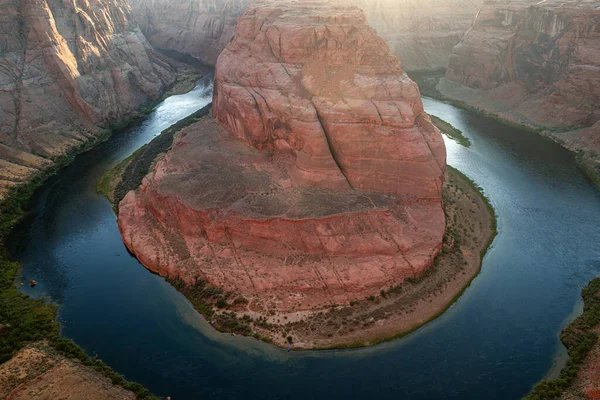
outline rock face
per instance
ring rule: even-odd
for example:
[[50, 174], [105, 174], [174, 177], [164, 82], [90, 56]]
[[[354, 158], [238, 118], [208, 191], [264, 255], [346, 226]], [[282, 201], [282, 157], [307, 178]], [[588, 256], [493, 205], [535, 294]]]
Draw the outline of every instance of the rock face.
[[357, 8], [334, 6], [325, 2], [268, 3], [249, 9], [238, 23], [235, 38], [220, 55], [216, 68], [213, 114], [183, 130], [168, 153], [157, 161], [138, 190], [129, 192], [119, 205], [119, 226], [126, 245], [149, 269], [173, 278], [180, 277], [190, 285], [200, 278], [224, 289], [240, 293], [281, 311], [312, 309], [372, 294], [424, 273], [440, 250], [445, 227], [441, 193], [446, 160], [442, 137], [423, 110], [418, 88], [407, 76], [383, 40], [366, 23], [365, 15]]
[[600, 6], [597, 1], [584, 0], [567, 2], [549, 0], [544, 2], [520, 1], [486, 1], [472, 27], [465, 35], [460, 44], [456, 46], [449, 61], [446, 78], [461, 85], [486, 91], [490, 97], [515, 108], [515, 113], [527, 121], [537, 125], [558, 127], [581, 126], [590, 126], [600, 119], [600, 99], [597, 95], [600, 91]]
[[543, 2], [520, 0], [521, 1], [485, 1], [472, 27], [464, 36], [460, 44], [456, 46], [449, 61], [446, 77], [438, 86], [438, 90], [446, 96], [460, 100], [498, 115], [503, 118], [539, 128], [552, 128], [547, 134], [574, 151], [585, 151], [585, 159], [592, 170], [600, 171], [600, 94], [600, 4], [594, 0], [582, 0], [567, 2], [548, 0]]
[[157, 98], [166, 85], [175, 81], [174, 69], [155, 54], [138, 28], [130, 23], [130, 8], [124, 0], [96, 0], [67, 2], [58, 0], [0, 0], [2, 11], [0, 19], [0, 197], [9, 186], [23, 181], [36, 172], [52, 163], [50, 159], [86, 141], [101, 131], [96, 125], [104, 126], [127, 117], [146, 101]]
[[[330, 0], [342, 6], [352, 4], [364, 10], [371, 26], [387, 41], [395, 55], [401, 59], [406, 70], [432, 70], [445, 68], [453, 47], [459, 42], [465, 31], [469, 28], [481, 0], [450, 0], [446, 1], [432, 0]], [[131, 0], [132, 6], [143, 31], [153, 45], [159, 48], [173, 50], [193, 56], [209, 64], [214, 65], [220, 52], [231, 40], [234, 34], [237, 18], [257, 0]]]
[[180, 53], [189, 55], [209, 65], [215, 65], [218, 56], [223, 49], [231, 40], [235, 31], [237, 20], [248, 7], [251, 0], [130, 0], [136, 19], [145, 35], [153, 46], [159, 49], [174, 50]]

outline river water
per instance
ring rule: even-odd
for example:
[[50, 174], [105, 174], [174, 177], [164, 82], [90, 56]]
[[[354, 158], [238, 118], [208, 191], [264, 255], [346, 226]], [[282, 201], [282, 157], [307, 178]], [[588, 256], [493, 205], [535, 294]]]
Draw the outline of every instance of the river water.
[[448, 163], [463, 171], [483, 187], [499, 215], [499, 233], [484, 261], [482, 272], [458, 301], [443, 316], [404, 338], [369, 348], [355, 350], [290, 353], [253, 339], [226, 335], [213, 331], [187, 300], [160, 277], [147, 271], [129, 254], [120, 239], [115, 216], [108, 201], [95, 192], [95, 184], [104, 171], [153, 138], [165, 128], [211, 101], [210, 82], [204, 82], [189, 94], [174, 96], [161, 103], [143, 124], [116, 135], [100, 147], [82, 155], [35, 194], [32, 215], [17, 228], [11, 240], [14, 255], [23, 265], [21, 281], [37, 280], [39, 284], [33, 290], [25, 284], [22, 290], [33, 297], [46, 297], [61, 305], [59, 315], [63, 335], [74, 340], [90, 354], [98, 353], [105, 362], [127, 378], [141, 383], [160, 396], [170, 395], [173, 399], [232, 398], [303, 399], [307, 398], [450, 399], [516, 399], [526, 394], [534, 383], [548, 374], [563, 349], [557, 335], [580, 306], [580, 288], [600, 273], [600, 195], [576, 168], [571, 154], [542, 137], [516, 129], [434, 100], [424, 99], [426, 110], [460, 128], [473, 144], [467, 149], [447, 139]]

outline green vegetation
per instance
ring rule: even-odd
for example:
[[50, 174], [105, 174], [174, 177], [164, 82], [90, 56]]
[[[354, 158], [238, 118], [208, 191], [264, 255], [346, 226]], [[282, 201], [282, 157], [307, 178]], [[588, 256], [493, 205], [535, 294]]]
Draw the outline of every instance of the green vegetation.
[[589, 178], [591, 182], [595, 184], [598, 189], [600, 189], [600, 165], [595, 168], [593, 167], [595, 159], [600, 161], [600, 157], [595, 152], [591, 152], [586, 156], [583, 152], [579, 152], [575, 159], [576, 164], [585, 174]]
[[236, 333], [243, 335], [249, 335], [253, 333], [249, 323], [254, 322], [248, 315], [238, 319], [236, 312], [216, 312], [215, 307], [221, 309], [226, 309], [232, 306], [232, 304], [241, 304], [235, 300], [230, 304], [228, 301], [232, 294], [231, 292], [224, 293], [222, 289], [212, 286], [203, 280], [197, 280], [194, 285], [186, 285], [184, 281], [180, 279], [167, 279], [172, 286], [179, 291], [191, 302], [195, 309], [199, 312], [218, 330], [222, 332]]
[[114, 188], [113, 186], [122, 175], [125, 168], [137, 153], [137, 151], [125, 159], [121, 161], [115, 166], [111, 169], [107, 171], [100, 179], [97, 184], [96, 189], [98, 193], [103, 195], [108, 198], [111, 203], [116, 204], [114, 197]]
[[469, 139], [463, 135], [462, 131], [455, 127], [449, 123], [434, 115], [429, 114], [434, 125], [443, 133], [463, 146], [468, 148], [472, 145]]
[[121, 162], [111, 170], [107, 171], [97, 184], [97, 190], [108, 198], [115, 205], [119, 203], [129, 191], [136, 189], [140, 186], [143, 179], [147, 174], [158, 155], [167, 151], [171, 146], [176, 133], [195, 122], [200, 118], [207, 115], [212, 107], [208, 105], [174, 124], [165, 130], [150, 142], [143, 146], [129, 157]]
[[[449, 165], [448, 164], [447, 168], [464, 179], [477, 189], [477, 193], [482, 200], [485, 204], [489, 211], [492, 217], [491, 220], [491, 228], [492, 234], [488, 242], [480, 254], [482, 261], [494, 239], [497, 235], [497, 215], [494, 208], [491, 203], [489, 199], [484, 195], [484, 189], [463, 173], [457, 169]], [[446, 199], [443, 200], [446, 201]]]
[[52, 337], [58, 336], [58, 325], [54, 322], [56, 307], [46, 303], [42, 300], [36, 300], [29, 298], [20, 292], [14, 284], [18, 274], [18, 263], [12, 262], [7, 259], [6, 250], [0, 256], [0, 363], [6, 362], [20, 349], [30, 342]]
[[134, 392], [141, 399], [147, 398], [153, 399], [148, 390], [139, 384], [128, 381], [99, 360], [94, 360], [87, 356], [84, 351], [71, 341], [60, 337], [58, 325], [55, 321], [57, 307], [42, 300], [37, 300], [30, 298], [19, 291], [16, 286], [16, 280], [18, 276], [19, 264], [11, 260], [5, 246], [8, 235], [16, 225], [27, 215], [29, 202], [36, 190], [49, 178], [74, 161], [76, 156], [95, 147], [109, 138], [113, 131], [123, 129], [139, 121], [141, 117], [150, 112], [159, 102], [155, 101], [143, 105], [135, 117], [121, 123], [111, 125], [109, 130], [105, 130], [98, 136], [63, 155], [54, 159], [52, 165], [33, 177], [26, 183], [12, 187], [0, 203], [0, 363], [6, 362], [23, 347], [29, 343], [45, 339], [57, 350], [68, 358], [79, 359], [85, 366], [90, 366], [116, 384]]
[[82, 349], [70, 340], [60, 337], [58, 325], [55, 321], [57, 307], [42, 300], [37, 300], [30, 298], [19, 291], [15, 285], [18, 275], [19, 263], [10, 260], [9, 256], [4, 244], [9, 234], [16, 224], [27, 215], [27, 206], [36, 189], [47, 179], [72, 162], [76, 155], [84, 152], [104, 141], [110, 136], [110, 131], [103, 134], [55, 160], [52, 166], [35, 176], [27, 183], [11, 188], [4, 199], [0, 203], [0, 363], [6, 362], [16, 353], [28, 343], [45, 339], [57, 350], [67, 357], [80, 360], [84, 365], [92, 367], [114, 383], [134, 392], [139, 398], [153, 399], [148, 390], [136, 383], [129, 382], [99, 360], [93, 360], [84, 353]]
[[561, 340], [566, 347], [568, 352], [569, 358], [558, 379], [553, 381], [544, 380], [537, 384], [524, 400], [549, 400], [557, 398], [572, 384], [578, 373], [581, 365], [592, 348], [598, 341], [598, 334], [591, 330], [600, 324], [600, 277], [592, 280], [587, 286], [582, 289], [582, 296], [584, 303], [584, 308], [583, 313], [566, 327], [561, 334]]

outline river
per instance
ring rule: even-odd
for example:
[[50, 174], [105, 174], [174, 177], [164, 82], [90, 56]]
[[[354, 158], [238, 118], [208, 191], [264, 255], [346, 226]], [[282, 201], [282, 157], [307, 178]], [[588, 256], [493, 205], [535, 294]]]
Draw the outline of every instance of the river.
[[[211, 101], [211, 82], [205, 81], [188, 94], [173, 96], [161, 103], [143, 124], [116, 135], [99, 147], [76, 158], [75, 162], [43, 185], [32, 200], [33, 212], [16, 230], [11, 239], [13, 255], [22, 263], [23, 292], [36, 298], [45, 297], [60, 305], [59, 316], [63, 336], [71, 338], [91, 355], [95, 354], [127, 378], [141, 383], [159, 396], [172, 396], [173, 400], [208, 398], [270, 398], [303, 399], [307, 398], [450, 399], [516, 399], [526, 394], [534, 384], [548, 373], [564, 351], [557, 334], [580, 307], [580, 289], [600, 272], [600, 195], [573, 163], [573, 155], [548, 140], [431, 99], [424, 99], [425, 109], [461, 129], [473, 144], [467, 149], [446, 138], [448, 161], [482, 186], [497, 212], [499, 233], [484, 260], [482, 271], [462, 297], [439, 318], [402, 339], [363, 349], [336, 351], [290, 353], [256, 340], [216, 333], [183, 297], [162, 278], [147, 271], [129, 254], [121, 241], [111, 204], [94, 190], [97, 180], [107, 170], [169, 126]], [[32, 278], [39, 282], [33, 290], [25, 284]]]

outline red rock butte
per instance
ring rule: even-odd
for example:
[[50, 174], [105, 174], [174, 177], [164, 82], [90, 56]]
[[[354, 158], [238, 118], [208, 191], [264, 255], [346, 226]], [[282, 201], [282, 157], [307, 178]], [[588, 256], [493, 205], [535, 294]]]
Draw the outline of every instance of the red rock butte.
[[378, 293], [426, 271], [441, 249], [445, 223], [442, 200], [442, 186], [445, 167], [445, 147], [441, 136], [423, 109], [418, 87], [404, 72], [386, 44], [367, 24], [363, 12], [356, 7], [332, 6], [325, 2], [280, 2], [257, 5], [239, 19], [234, 39], [217, 58], [213, 114], [180, 131], [171, 149], [156, 162], [137, 190], [129, 192], [119, 205], [119, 226], [127, 246], [147, 268], [171, 278], [179, 277], [191, 285], [199, 278], [265, 305], [265, 310], [296, 311], [323, 307]]

